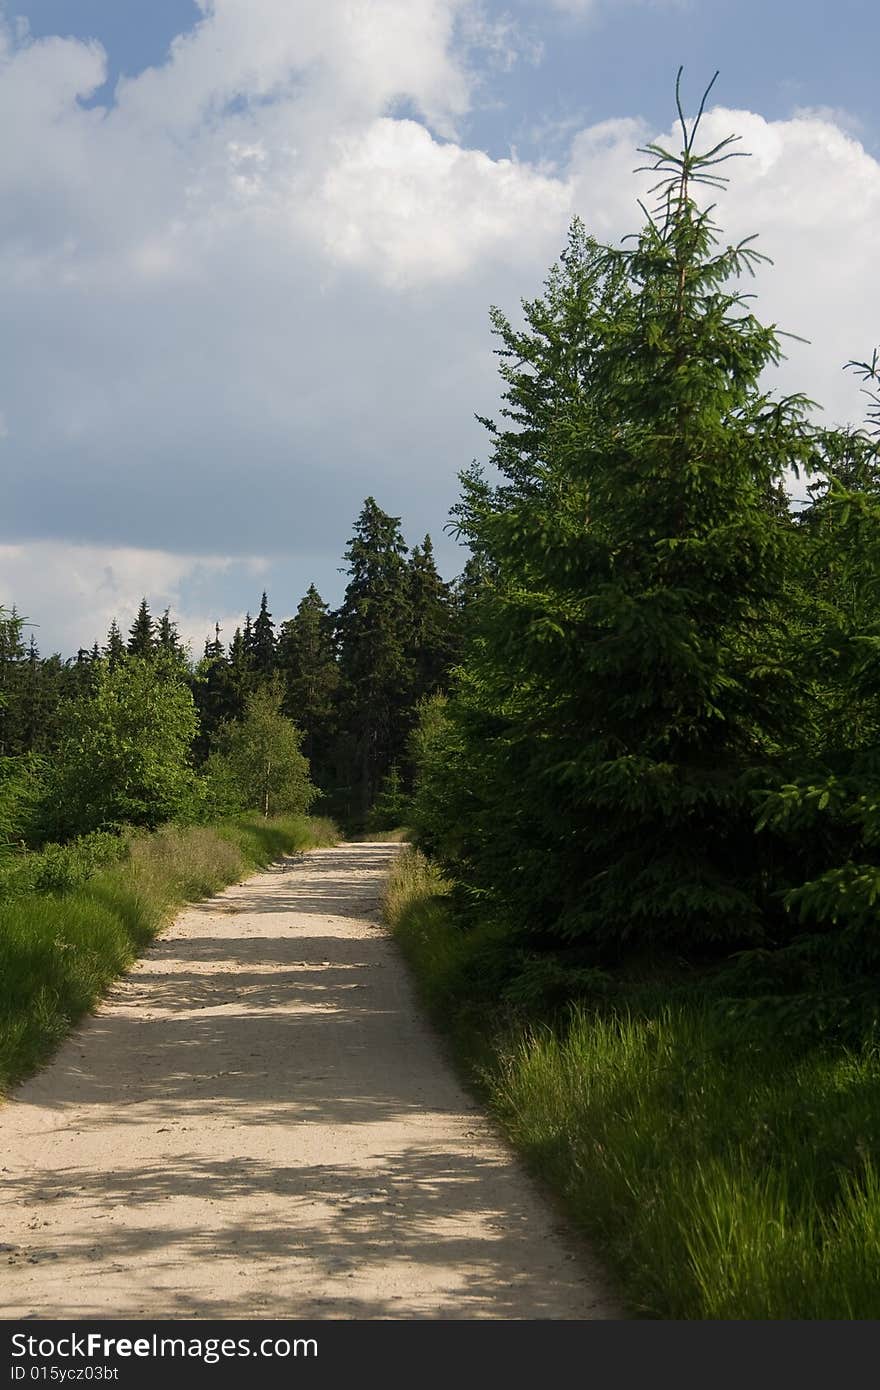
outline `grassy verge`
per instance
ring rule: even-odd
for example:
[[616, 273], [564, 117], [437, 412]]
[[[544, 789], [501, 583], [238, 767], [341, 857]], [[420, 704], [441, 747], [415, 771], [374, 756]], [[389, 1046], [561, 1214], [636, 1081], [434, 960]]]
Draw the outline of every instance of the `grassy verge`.
[[[0, 1094], [44, 1062], [77, 1019], [88, 1010], [182, 904], [208, 895], [289, 852], [337, 842], [338, 834], [332, 822], [299, 816], [265, 820], [253, 814], [213, 827], [166, 827], [152, 834], [134, 834], [120, 841], [51, 849], [48, 859], [34, 854], [13, 880], [20, 890], [0, 905]], [[34, 889], [34, 885], [51, 885], [54, 891]]]
[[875, 1045], [847, 1049], [829, 1044], [787, 1046], [779, 1037], [735, 1027], [695, 989], [691, 1000], [677, 991], [674, 1004], [658, 989], [559, 1011], [551, 1022], [537, 1020], [524, 1005], [490, 1008], [490, 997], [498, 998], [489, 930], [464, 932], [457, 923], [442, 878], [414, 851], [395, 867], [386, 897], [386, 914], [436, 1018], [451, 1033], [461, 1059], [531, 1167], [561, 1195], [573, 1220], [594, 1239], [636, 1315], [680, 1319], [874, 1319], [880, 1306], [880, 1105], [880, 1062]]
[[407, 842], [411, 837], [411, 832], [405, 827], [398, 827], [389, 830], [366, 831], [347, 836], [349, 842], [403, 843]]

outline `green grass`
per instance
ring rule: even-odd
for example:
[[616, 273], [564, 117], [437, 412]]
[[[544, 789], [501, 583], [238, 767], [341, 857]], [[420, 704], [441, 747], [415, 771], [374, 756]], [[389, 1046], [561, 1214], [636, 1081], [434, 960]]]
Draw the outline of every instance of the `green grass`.
[[[14, 868], [19, 889], [25, 880], [30, 890], [7, 897], [0, 908], [0, 1094], [42, 1064], [80, 1016], [91, 1008], [108, 987], [183, 903], [203, 898], [289, 852], [337, 842], [338, 834], [332, 822], [297, 815], [267, 820], [251, 814], [213, 827], [165, 827], [152, 834], [133, 834], [111, 845], [69, 846], [59, 857], [54, 846], [48, 863], [41, 855], [28, 856], [34, 862]], [[35, 891], [30, 883], [46, 880], [64, 886], [54, 891]]]
[[411, 837], [411, 831], [406, 827], [397, 827], [392, 829], [369, 831], [358, 831], [347, 836], [348, 843], [406, 843]]
[[557, 1012], [552, 1022], [537, 1022], [510, 1002], [516, 991], [499, 985], [497, 932], [464, 930], [455, 920], [447, 885], [424, 857], [413, 851], [394, 866], [384, 908], [434, 1015], [451, 1034], [460, 1058], [529, 1164], [561, 1196], [573, 1222], [593, 1238], [635, 1316], [683, 1319], [873, 1319], [880, 1314], [880, 1062], [876, 1046], [788, 1045], [777, 1036], [732, 1024], [698, 991], [669, 994], [644, 988]]

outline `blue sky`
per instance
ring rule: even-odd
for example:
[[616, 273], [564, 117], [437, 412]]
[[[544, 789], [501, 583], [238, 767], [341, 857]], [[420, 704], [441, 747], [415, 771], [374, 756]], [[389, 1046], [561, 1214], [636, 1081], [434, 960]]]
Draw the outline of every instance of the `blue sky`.
[[476, 133], [497, 154], [521, 138], [523, 154], [530, 148], [518, 132], [528, 130], [543, 113], [561, 120], [576, 116], [584, 123], [637, 114], [662, 128], [669, 120], [674, 76], [680, 64], [685, 68], [687, 90], [693, 97], [719, 69], [716, 97], [722, 104], [754, 110], [771, 119], [788, 117], [798, 107], [832, 107], [853, 116], [870, 147], [877, 151], [880, 133], [875, 62], [880, 33], [878, 12], [862, 0], [846, 0], [831, 6], [827, 0], [697, 0], [676, 6], [649, 3], [606, 5], [587, 20], [561, 13], [540, 25], [546, 55], [539, 65], [513, 72], [496, 86], [504, 107], [482, 115]]
[[[540, 60], [486, 73], [486, 93], [464, 128], [467, 138], [498, 158], [515, 146], [525, 155], [536, 152], [535, 130], [543, 121], [587, 123], [637, 113], [661, 127], [668, 121], [673, 77], [679, 65], [684, 65], [692, 91], [719, 69], [718, 99], [727, 105], [747, 107], [771, 119], [788, 117], [797, 107], [830, 107], [853, 118], [866, 145], [876, 151], [880, 142], [880, 107], [877, 100], [877, 54], [880, 49], [880, 10], [859, 0], [699, 0], [671, 5], [653, 3], [605, 4], [588, 16], [519, 2], [485, 7], [488, 15], [517, 17], [530, 39], [544, 50]], [[163, 61], [175, 36], [193, 29], [202, 12], [189, 0], [22, 0], [5, 6], [8, 14], [24, 16], [35, 38], [59, 34], [100, 40], [109, 56], [108, 82], [98, 96], [108, 102], [119, 73], [132, 76]]]
[[779, 387], [808, 390], [837, 420], [858, 415], [858, 391], [840, 367], [880, 341], [875, 232], [880, 205], [880, 129], [875, 89], [880, 16], [861, 1], [776, 0], [514, 0], [506, 5], [467, 0], [215, 0], [202, 11], [188, 0], [25, 0], [7, 5], [0, 71], [0, 120], [17, 134], [0, 153], [0, 264], [7, 324], [0, 336], [0, 445], [7, 505], [0, 519], [0, 599], [32, 617], [42, 649], [69, 652], [102, 636], [112, 615], [126, 625], [143, 591], [158, 610], [170, 603], [197, 646], [216, 617], [229, 629], [266, 587], [276, 618], [288, 615], [313, 579], [332, 603], [342, 596], [341, 555], [365, 495], [402, 518], [411, 543], [430, 528], [449, 576], [462, 559], [442, 530], [463, 467], [486, 450], [474, 413], [493, 414], [498, 394], [487, 315], [492, 302], [510, 311], [538, 290], [576, 212], [597, 235], [614, 240], [638, 227], [637, 144], [670, 132], [675, 71], [683, 63], [689, 107], [718, 67], [707, 133], [738, 131], [753, 159], [739, 162], [720, 213], [730, 235], [756, 232], [776, 264], [758, 279], [759, 313], [811, 340], [792, 347]]

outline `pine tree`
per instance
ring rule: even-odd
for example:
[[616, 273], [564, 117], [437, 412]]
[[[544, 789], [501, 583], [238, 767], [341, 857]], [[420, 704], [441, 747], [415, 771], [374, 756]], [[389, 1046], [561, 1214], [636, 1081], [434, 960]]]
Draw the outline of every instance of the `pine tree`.
[[226, 722], [239, 718], [243, 708], [243, 698], [236, 689], [233, 671], [220, 638], [220, 625], [216, 622], [213, 639], [206, 639], [203, 657], [194, 670], [190, 683], [199, 718], [199, 732], [194, 749], [196, 760], [201, 763], [207, 758], [217, 733]]
[[129, 631], [129, 638], [127, 646], [128, 655], [150, 658], [156, 650], [156, 639], [155, 624], [150, 613], [145, 596], [141, 601], [136, 618]]
[[422, 547], [415, 546], [410, 554], [408, 570], [409, 605], [412, 617], [407, 650], [407, 657], [413, 672], [412, 704], [445, 688], [455, 649], [455, 616], [449, 586], [443, 581], [436, 568], [431, 537], [426, 534]]
[[[864, 428], [820, 432], [819, 478], [810, 489], [811, 504], [798, 514], [798, 565], [790, 580], [796, 601], [783, 655], [806, 693], [779, 746], [777, 779], [768, 782], [758, 818], [762, 835], [775, 834], [776, 861], [786, 866], [784, 901], [802, 933], [782, 955], [787, 980], [815, 989], [817, 967], [821, 964], [821, 999], [815, 1009], [827, 1021], [856, 1017], [859, 1026], [877, 1015], [876, 972], [880, 960], [876, 932], [876, 903], [880, 887], [880, 686], [876, 658], [880, 636], [877, 606], [880, 573], [880, 399], [869, 389], [870, 408]], [[878, 354], [870, 362], [850, 363], [867, 380], [877, 380]]]
[[103, 652], [107, 660], [110, 671], [115, 671], [125, 659], [126, 649], [116, 618], [114, 616], [108, 631], [107, 641]]
[[312, 584], [298, 606], [296, 615], [281, 625], [278, 644], [278, 664], [284, 683], [284, 712], [304, 732], [303, 751], [310, 763], [313, 780], [327, 790], [333, 777], [332, 754], [336, 722], [336, 698], [339, 686], [339, 670], [335, 652], [333, 615]]
[[246, 615], [244, 627], [242, 634], [242, 650], [246, 667], [249, 672], [253, 671], [254, 667], [254, 640], [253, 623], [249, 611]]
[[44, 688], [42, 663], [35, 635], [31, 633], [27, 651], [26, 668], [23, 673], [22, 692], [24, 697], [21, 727], [21, 752], [35, 751], [41, 746], [49, 710], [47, 698], [49, 692]]
[[716, 166], [735, 153], [726, 139], [704, 155], [695, 151], [699, 117], [689, 127], [679, 106], [685, 145], [679, 155], [648, 146], [661, 200], [632, 249], [602, 248], [577, 225], [541, 300], [523, 305], [527, 327], [520, 331], [494, 310], [511, 429], [489, 425], [503, 484], [492, 490], [478, 476], [465, 477], [458, 522], [477, 555], [489, 557], [492, 573], [451, 713], [450, 757], [458, 768], [435, 763], [436, 776], [457, 787], [455, 850], [458, 872], [541, 940], [582, 939], [610, 951], [661, 941], [691, 950], [763, 939], [775, 889], [769, 839], [756, 841], [752, 793], [766, 776], [798, 695], [788, 669], [777, 659], [793, 524], [775, 502], [787, 467], [809, 467], [816, 451], [803, 397], [771, 400], [759, 378], [781, 356], [777, 334], [757, 321], [732, 283], [760, 259], [750, 240], [717, 251], [718, 229], [694, 198], [697, 185], [723, 186]]
[[186, 654], [179, 635], [177, 624], [171, 617], [170, 608], [166, 608], [159, 622], [155, 640], [155, 649], [169, 662], [181, 665], [186, 663]]
[[251, 650], [252, 668], [260, 680], [269, 680], [274, 673], [276, 658], [276, 644], [272, 616], [268, 609], [267, 593], [263, 591], [259, 613], [253, 626]]
[[10, 611], [0, 607], [0, 757], [17, 756], [25, 751], [26, 700], [28, 655], [23, 636], [24, 621], [14, 604]]
[[399, 520], [383, 512], [372, 497], [368, 497], [355, 524], [354, 533], [345, 555], [349, 580], [337, 619], [341, 677], [343, 681], [343, 723], [351, 738], [351, 775], [353, 810], [363, 818], [372, 804], [383, 777], [404, 746], [407, 730], [404, 714], [412, 684], [412, 669], [407, 648], [411, 622], [411, 612], [406, 551]]

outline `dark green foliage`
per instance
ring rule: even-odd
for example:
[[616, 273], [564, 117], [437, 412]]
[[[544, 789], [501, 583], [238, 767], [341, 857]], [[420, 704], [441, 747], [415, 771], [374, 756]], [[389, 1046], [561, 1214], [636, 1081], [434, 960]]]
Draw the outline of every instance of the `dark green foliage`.
[[[773, 967], [778, 978], [791, 977], [791, 988], [812, 992], [821, 977], [826, 1021], [847, 1015], [880, 1021], [880, 1000], [873, 982], [880, 954], [875, 926], [880, 880], [880, 652], [880, 458], [872, 433], [874, 419], [870, 412], [866, 429], [830, 433], [823, 441], [820, 479], [811, 489], [811, 505], [799, 515], [799, 560], [797, 600], [791, 623], [787, 658], [807, 694], [784, 740], [777, 779], [759, 800], [760, 827], [776, 834], [778, 856], [786, 866], [784, 901], [804, 933]], [[813, 1003], [802, 997], [799, 1008], [812, 1027], [822, 1026]], [[866, 374], [877, 370], [875, 363], [861, 365]]]
[[151, 616], [145, 596], [141, 602], [137, 615], [130, 629], [127, 650], [129, 655], [145, 658], [151, 657], [156, 649], [156, 626]]
[[0, 606], [0, 756], [13, 756], [25, 750], [25, 691], [27, 679], [27, 650], [23, 635], [24, 621], [14, 606], [10, 611]]
[[29, 756], [12, 758], [0, 757], [0, 873], [7, 869], [14, 856], [24, 849], [32, 834], [36, 810], [43, 792], [44, 767], [40, 759]]
[[251, 665], [258, 678], [265, 680], [270, 679], [275, 669], [276, 655], [276, 644], [272, 616], [268, 609], [267, 593], [263, 591], [259, 613], [253, 627], [250, 649]]
[[284, 712], [303, 732], [303, 753], [309, 760], [313, 778], [320, 787], [329, 788], [335, 780], [335, 744], [340, 678], [336, 652], [333, 615], [312, 584], [298, 606], [296, 615], [281, 625], [278, 646], [278, 664], [284, 683]]
[[[598, 246], [577, 223], [543, 298], [523, 305], [526, 327], [520, 332], [494, 310], [509, 429], [488, 422], [503, 483], [492, 489], [475, 473], [466, 474], [457, 523], [485, 567], [467, 658], [449, 714], [454, 732], [434, 776], [435, 795], [449, 808], [446, 833], [435, 822], [434, 839], [470, 891], [484, 894], [536, 941], [589, 940], [607, 956], [660, 943], [698, 951], [760, 943], [783, 925], [777, 882], [754, 828], [754, 788], [769, 777], [798, 690], [780, 655], [784, 600], [795, 528], [778, 496], [786, 468], [809, 466], [818, 447], [799, 396], [776, 402], [762, 389], [761, 373], [781, 356], [776, 333], [758, 323], [733, 282], [759, 258], [748, 241], [721, 249], [712, 216], [695, 201], [694, 184], [718, 181], [716, 164], [732, 154], [727, 140], [705, 155], [695, 153], [695, 127], [687, 128], [680, 156], [649, 147], [662, 201], [629, 251]], [[423, 775], [417, 803], [429, 796]]]
[[366, 831], [391, 830], [407, 826], [412, 798], [407, 793], [397, 763], [393, 763], [384, 778], [377, 798], [366, 819]]
[[412, 673], [412, 703], [447, 687], [450, 668], [455, 657], [457, 636], [454, 610], [449, 585], [444, 582], [436, 568], [431, 537], [427, 534], [421, 547], [415, 545], [409, 558], [409, 603], [411, 623], [407, 654]]
[[124, 660], [126, 649], [115, 617], [111, 622], [103, 654], [106, 657], [110, 671], [115, 671]]
[[383, 776], [402, 750], [406, 729], [405, 714], [413, 679], [408, 637], [411, 629], [411, 602], [406, 550], [398, 519], [385, 514], [370, 496], [356, 521], [354, 534], [345, 555], [349, 580], [337, 620], [340, 674], [343, 682], [342, 722], [349, 739], [348, 762], [352, 792], [349, 813], [363, 818], [373, 803]]
[[[203, 657], [196, 666], [191, 679], [191, 687], [199, 718], [199, 730], [194, 749], [196, 759], [200, 764], [206, 759], [217, 731], [223, 724], [240, 717], [243, 710], [245, 691], [236, 679], [236, 673], [231, 661], [227, 659], [225, 649], [220, 639], [220, 626], [216, 624], [214, 641], [206, 640]], [[240, 631], [238, 637], [241, 644]]]
[[156, 629], [155, 648], [168, 663], [177, 663], [183, 669], [186, 665], [186, 653], [180, 638], [176, 622], [171, 618], [170, 610], [166, 607]]

